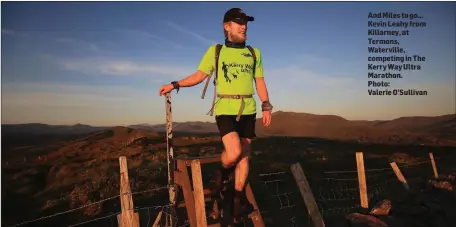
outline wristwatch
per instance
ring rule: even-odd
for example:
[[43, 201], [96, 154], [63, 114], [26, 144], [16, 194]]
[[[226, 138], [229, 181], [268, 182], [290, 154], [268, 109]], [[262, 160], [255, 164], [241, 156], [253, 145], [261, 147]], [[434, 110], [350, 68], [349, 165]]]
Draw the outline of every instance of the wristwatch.
[[265, 101], [263, 102], [261, 108], [262, 106], [262, 111], [272, 111], [273, 107], [270, 103], [269, 101]]
[[177, 81], [173, 81], [170, 83], [174, 86], [172, 87], [176, 90], [177, 94], [178, 92], [180, 88], [180, 87]]

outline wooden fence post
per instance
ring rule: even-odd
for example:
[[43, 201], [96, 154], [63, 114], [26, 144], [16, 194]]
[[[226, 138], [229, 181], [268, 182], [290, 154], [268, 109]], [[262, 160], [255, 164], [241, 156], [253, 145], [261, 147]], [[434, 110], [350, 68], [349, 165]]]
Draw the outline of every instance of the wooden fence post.
[[161, 210], [158, 214], [156, 219], [152, 227], [159, 227], [159, 224], [162, 216], [162, 212]]
[[429, 154], [432, 165], [433, 171], [435, 178], [438, 178], [438, 174], [437, 170], [436, 165], [433, 154], [431, 151]]
[[120, 190], [121, 210], [121, 214], [117, 215], [118, 221], [118, 227], [139, 227], [139, 217], [138, 213], [134, 212], [134, 209], [132, 196], [129, 181], [127, 163], [125, 155], [120, 157], [119, 156], [120, 172]]
[[205, 203], [203, 187], [202, 178], [201, 167], [199, 159], [196, 159], [191, 162], [192, 179], [193, 183], [193, 191], [195, 203], [197, 224], [197, 227], [207, 227], [206, 213], [205, 208]]
[[172, 226], [176, 226], [176, 221], [172, 219], [176, 214], [174, 208], [176, 204], [176, 191], [174, 179], [174, 175], [176, 164], [174, 157], [173, 144], [172, 116], [171, 94], [167, 93], [165, 96], [166, 121], [166, 130], [167, 152], [168, 174], [169, 200], [170, 205], [167, 210], [167, 214], [165, 218], [167, 223], [166, 226]]
[[363, 157], [363, 152], [356, 152], [356, 159], [357, 165], [358, 179], [359, 185], [360, 199], [361, 207], [367, 209], [368, 207], [368, 203], [367, 190], [365, 174], [365, 169]]
[[300, 163], [296, 163], [291, 165], [291, 170], [297, 184], [299, 188], [301, 195], [303, 198], [307, 208], [309, 216], [310, 216], [313, 222], [314, 227], [325, 227], [325, 225], [317, 206], [316, 202], [311, 189]]
[[406, 190], [409, 190], [409, 187], [406, 180], [405, 179], [403, 175], [395, 162], [391, 162], [390, 164], [398, 179], [403, 185]]
[[247, 199], [253, 206], [256, 211], [252, 213], [251, 213], [249, 218], [252, 220], [253, 224], [254, 227], [265, 227], [264, 221], [261, 213], [255, 198], [252, 188], [250, 183], [246, 182], [247, 183], [247, 187], [246, 185], [245, 189]]

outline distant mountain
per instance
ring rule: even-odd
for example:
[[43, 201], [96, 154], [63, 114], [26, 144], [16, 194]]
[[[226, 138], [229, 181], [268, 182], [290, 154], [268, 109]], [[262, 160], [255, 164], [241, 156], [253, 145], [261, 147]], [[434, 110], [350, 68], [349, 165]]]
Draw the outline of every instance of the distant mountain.
[[[402, 143], [435, 144], [447, 143], [456, 144], [456, 117], [453, 115], [446, 115], [431, 117], [414, 116], [408, 117], [403, 117], [386, 121], [382, 121], [348, 120], [342, 117], [334, 115], [321, 115], [313, 114], [278, 111], [273, 113], [272, 123], [269, 127], [265, 128], [262, 123], [262, 119], [258, 118], [256, 125], [257, 136], [286, 136], [309, 137], [318, 137], [328, 139], [367, 141], [374, 141], [388, 143]], [[7, 133], [62, 134], [90, 133], [108, 128], [109, 127], [94, 127], [87, 125], [78, 124], [70, 126], [54, 126], [43, 124], [20, 124], [16, 125], [2, 125], [2, 132]], [[173, 122], [173, 131], [177, 133], [201, 134], [214, 133], [218, 133], [217, 124], [209, 122], [194, 121], [192, 122]], [[127, 126], [127, 128], [148, 130], [162, 133], [166, 131], [166, 124], [137, 124]]]
[[[174, 132], [199, 133], [217, 133], [218, 131], [217, 126], [215, 123], [207, 122], [195, 121], [191, 121], [193, 122], [174, 122], [172, 123], [172, 127]], [[154, 125], [144, 124], [140, 124], [138, 125], [131, 125], [127, 127], [129, 127], [139, 129], [148, 129], [159, 132], [165, 132], [166, 130], [166, 124], [158, 124]]]
[[257, 121], [256, 126], [259, 136], [271, 135], [309, 137], [317, 137], [329, 139], [355, 140], [362, 141], [372, 141], [388, 143], [406, 143], [429, 144], [451, 143], [456, 145], [456, 118], [452, 115], [447, 115], [432, 117], [403, 117], [388, 121], [351, 121], [338, 116], [330, 115], [319, 115], [304, 113], [285, 112], [280, 111], [273, 113], [273, 122], [270, 127], [266, 128], [263, 125], [261, 120]]
[[389, 121], [378, 122], [373, 126], [380, 128], [401, 131], [430, 134], [437, 137], [441, 139], [445, 139], [456, 140], [456, 119], [455, 115], [441, 115], [443, 116], [429, 117], [423, 117], [419, 116], [413, 117], [403, 117]]
[[127, 126], [127, 127], [135, 129], [150, 129], [156, 131], [158, 131], [153, 129], [155, 125], [147, 124], [134, 124], [136, 125], [131, 125]]
[[421, 116], [403, 117], [392, 120], [386, 121], [374, 121], [372, 125], [376, 127], [383, 128], [399, 130], [420, 131], [426, 131], [431, 128], [436, 127], [443, 126], [442, 123], [444, 124], [448, 123], [455, 122], [456, 119], [454, 115], [442, 115], [444, 116], [426, 117]]
[[88, 125], [81, 124], [69, 125], [52, 125], [37, 123], [30, 123], [28, 124], [2, 124], [2, 133], [13, 134], [32, 134], [36, 135], [47, 134], [81, 134], [88, 133], [101, 130], [109, 127], [96, 127]]
[[136, 129], [120, 126], [110, 127], [94, 132], [89, 133], [83, 137], [78, 138], [70, 141], [67, 144], [51, 154], [50, 156], [58, 158], [72, 152], [78, 151], [80, 155], [98, 155], [97, 152], [121, 150], [132, 145], [139, 145], [143, 146], [148, 144], [152, 141], [163, 141], [164, 139], [159, 133], [150, 130]]

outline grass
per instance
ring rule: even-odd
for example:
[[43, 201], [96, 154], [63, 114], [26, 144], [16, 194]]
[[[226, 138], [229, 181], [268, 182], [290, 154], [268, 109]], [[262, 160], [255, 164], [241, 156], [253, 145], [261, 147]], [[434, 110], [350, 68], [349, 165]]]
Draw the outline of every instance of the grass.
[[[59, 212], [113, 196], [119, 195], [119, 156], [127, 156], [131, 187], [132, 191], [141, 191], [165, 185], [167, 181], [166, 140], [155, 138], [127, 148], [119, 147], [119, 143], [99, 141], [110, 138], [100, 134], [90, 144], [81, 143], [77, 144], [68, 143], [67, 147], [39, 151], [39, 156], [48, 155], [46, 160], [29, 159], [20, 165], [9, 165], [2, 168], [5, 182], [12, 182], [4, 185], [2, 206], [9, 208], [2, 216], [6, 223], [15, 223], [48, 214]], [[329, 190], [333, 187], [341, 193], [348, 192], [343, 184], [319, 182], [317, 178], [326, 176], [322, 172], [333, 170], [356, 170], [355, 152], [363, 150], [365, 157], [366, 169], [389, 167], [389, 161], [396, 161], [399, 165], [414, 163], [426, 159], [429, 151], [434, 152], [435, 157], [454, 151], [454, 147], [435, 147], [374, 144], [362, 144], [327, 140], [315, 138], [270, 137], [255, 139], [252, 144], [254, 151], [251, 160], [250, 178], [262, 210], [277, 214], [267, 221], [274, 224], [279, 220], [291, 221], [292, 215], [297, 223], [306, 223], [306, 217], [302, 214], [305, 209], [294, 181], [289, 173], [290, 165], [300, 161], [306, 174], [313, 179], [312, 188], [319, 192], [324, 189], [322, 197], [327, 200], [331, 197], [325, 194], [336, 192]], [[186, 156], [214, 155], [220, 152], [222, 148], [219, 138], [214, 136], [202, 137], [174, 138], [174, 145], [175, 157]], [[53, 224], [71, 224], [120, 210], [118, 198], [86, 209], [44, 222], [49, 226]], [[159, 192], [152, 192], [134, 195], [135, 206], [143, 206], [167, 203], [167, 190]], [[258, 173], [287, 172], [283, 177], [284, 182], [279, 193], [274, 187]], [[273, 194], [291, 192], [289, 198], [297, 205], [293, 208], [278, 209], [280, 205], [279, 197], [284, 201], [288, 198], [283, 195], [277, 197]], [[203, 165], [203, 174], [205, 185], [209, 182], [214, 169], [218, 167], [217, 163]], [[348, 207], [360, 203], [355, 200], [337, 205]], [[445, 171], [448, 165], [439, 162], [438, 167]], [[332, 175], [333, 178], [356, 177], [356, 172], [354, 176]], [[35, 155], [32, 150], [28, 150], [29, 157]], [[424, 168], [423, 172], [432, 173], [430, 169]], [[339, 213], [335, 211], [328, 211], [327, 214]], [[21, 158], [11, 155], [7, 158]], [[354, 197], [346, 193], [345, 197]], [[379, 192], [371, 197], [378, 197]], [[155, 141], [152, 145], [148, 141]]]

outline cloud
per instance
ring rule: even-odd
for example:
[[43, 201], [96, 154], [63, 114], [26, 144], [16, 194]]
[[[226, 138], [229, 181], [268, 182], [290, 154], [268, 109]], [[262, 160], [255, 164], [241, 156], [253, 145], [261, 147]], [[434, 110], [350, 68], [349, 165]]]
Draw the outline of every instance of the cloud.
[[326, 57], [322, 57], [320, 56], [303, 53], [304, 54], [298, 54], [300, 55], [296, 56], [296, 60], [297, 60], [306, 64], [307, 65], [311, 65], [328, 64], [328, 61], [332, 60]]
[[[158, 95], [158, 87], [143, 89], [136, 87], [121, 85], [80, 85], [64, 83], [11, 83], [2, 86], [2, 121], [6, 123], [23, 123], [38, 122], [50, 124], [72, 124], [81, 123], [93, 125], [126, 125], [142, 123], [156, 124], [165, 122], [165, 98]], [[191, 94], [188, 89], [177, 94], [172, 92], [173, 120], [180, 121], [196, 120], [203, 121], [213, 121], [213, 117], [205, 115], [210, 107], [210, 101], [200, 99], [198, 94]]]
[[[30, 37], [34, 37], [34, 38], [38, 37], [57, 42], [58, 43], [68, 44], [73, 45], [77, 48], [82, 49], [86, 49], [95, 52], [100, 52], [99, 48], [97, 44], [77, 39], [65, 37], [55, 37], [48, 35], [44, 33], [32, 32], [30, 31], [26, 33], [26, 32], [17, 31], [9, 29], [2, 29], [2, 34], [5, 35], [20, 37], [25, 37], [29, 35], [30, 34], [34, 34]], [[107, 43], [109, 42], [104, 42]]]
[[[400, 88], [404, 89], [427, 90], [429, 95], [423, 96], [372, 96], [368, 95], [367, 77], [362, 76], [365, 74], [344, 74], [330, 71], [322, 73], [318, 73], [303, 67], [295, 65], [288, 66], [265, 71], [265, 76], [271, 100], [275, 103], [276, 109], [323, 114], [334, 114], [342, 116], [349, 119], [365, 119], [369, 120], [392, 119], [403, 116], [417, 116], [415, 115], [433, 116], [451, 113], [455, 111], [456, 105], [454, 83], [425, 83], [427, 82], [408, 83], [404, 82], [401, 86], [394, 86], [388, 89]], [[322, 59], [313, 58], [320, 62]]]
[[6, 122], [39, 122], [55, 124], [65, 124], [84, 123], [98, 125], [104, 125], [129, 124], [141, 122], [151, 122], [151, 119], [160, 117], [164, 112], [156, 113], [157, 106], [164, 106], [163, 99], [150, 98], [159, 96], [155, 89], [145, 90], [120, 85], [116, 86], [104, 86], [78, 85], [55, 83], [24, 83], [22, 84], [10, 84], [3, 86], [2, 98], [3, 118]]
[[27, 33], [23, 32], [10, 29], [2, 29], [2, 35], [7, 35], [12, 36], [23, 37], [27, 36]]
[[78, 46], [83, 47], [87, 49], [95, 52], [99, 52], [99, 49], [97, 45], [93, 43], [90, 43], [85, 41], [72, 38], [60, 37], [56, 38], [54, 40], [59, 43], [64, 43]]
[[83, 73], [93, 75], [97, 74], [117, 76], [146, 76], [150, 77], [157, 76], [167, 76], [166, 80], [173, 78], [181, 78], [192, 73], [193, 69], [164, 64], [154, 64], [124, 60], [116, 60], [96, 58], [86, 58], [88, 59], [64, 60], [60, 61], [60, 64], [64, 69]]
[[166, 24], [171, 27], [182, 33], [190, 35], [197, 39], [205, 44], [207, 44], [212, 45], [217, 43], [216, 41], [209, 39], [197, 33], [183, 27], [176, 24], [176, 23], [169, 21], [165, 21], [165, 25]]
[[[122, 85], [105, 85], [101, 86], [54, 83], [15, 83], [2, 86], [2, 120], [7, 123], [20, 123], [39, 122], [53, 124], [69, 124], [82, 123], [94, 125], [126, 125], [140, 123], [164, 123], [164, 98], [158, 96], [158, 88], [144, 89]], [[292, 90], [285, 85], [279, 84], [282, 90], [270, 91], [270, 97], [276, 110], [304, 112], [319, 114], [336, 114], [352, 120], [365, 119], [369, 120], [392, 119], [403, 116], [428, 115], [432, 116], [453, 113], [455, 108], [454, 89], [453, 84], [410, 84], [409, 86], [418, 89], [428, 89], [428, 96], [401, 97], [397, 96], [385, 97], [367, 96], [367, 88], [358, 86], [356, 95], [348, 95], [344, 88], [308, 91], [304, 89], [297, 91]], [[178, 94], [172, 92], [173, 118], [177, 121], [197, 120], [206, 121], [213, 121], [213, 117], [205, 115], [210, 107], [210, 99], [200, 99], [201, 86], [192, 89], [184, 89]]]
[[[106, 86], [80, 85], [56, 83], [23, 83], [21, 84], [9, 84], [4, 87], [6, 104], [11, 104], [13, 103], [11, 98], [15, 98], [14, 103], [20, 105], [38, 105], [54, 103], [60, 103], [59, 100], [61, 101], [66, 100], [66, 96], [72, 96], [76, 95], [81, 98], [85, 98], [83, 103], [75, 103], [83, 106], [88, 105], [90, 106], [95, 97], [104, 101], [127, 101], [132, 99], [132, 97], [124, 96], [119, 96], [119, 93], [131, 93], [135, 90], [126, 86], [114, 86], [116, 85]], [[46, 98], [41, 100], [48, 100], [48, 102], [34, 102], [34, 100], [28, 98], [40, 99], [49, 96], [51, 99]], [[29, 96], [30, 92], [38, 96], [33, 97]], [[67, 105], [73, 104], [70, 101], [62, 104]], [[51, 96], [56, 94], [60, 94], [57, 96]]]
[[353, 99], [346, 102], [352, 102], [347, 106], [352, 106], [351, 113], [359, 119], [365, 118], [376, 119], [392, 119], [404, 116], [433, 116], [454, 113], [456, 104], [455, 99], [455, 92], [453, 84], [423, 83], [411, 83], [401, 87], [396, 87], [405, 90], [411, 89], [420, 90], [426, 90], [428, 94], [424, 96], [369, 96], [367, 93], [367, 86], [358, 88], [361, 94]]
[[304, 85], [309, 86], [316, 86], [324, 88], [331, 88], [338, 87], [351, 84], [355, 82], [354, 79], [347, 76], [331, 76], [313, 72], [309, 70], [302, 68], [298, 66], [288, 66], [286, 67], [265, 71], [265, 78], [270, 78], [273, 80], [278, 79], [287, 84], [294, 86], [300, 86]]
[[126, 29], [118, 29], [120, 30], [116, 30], [116, 31], [124, 34], [130, 36], [141, 37], [139, 38], [153, 39], [167, 44], [177, 49], [182, 49], [183, 47], [183, 46], [177, 43], [151, 33], [145, 31]]

